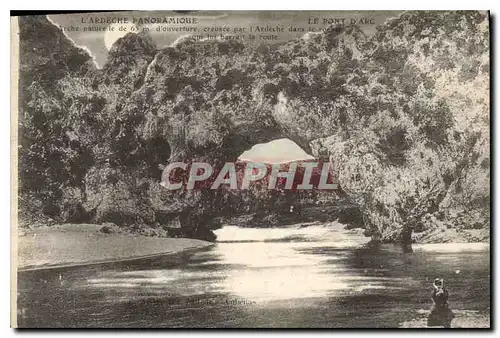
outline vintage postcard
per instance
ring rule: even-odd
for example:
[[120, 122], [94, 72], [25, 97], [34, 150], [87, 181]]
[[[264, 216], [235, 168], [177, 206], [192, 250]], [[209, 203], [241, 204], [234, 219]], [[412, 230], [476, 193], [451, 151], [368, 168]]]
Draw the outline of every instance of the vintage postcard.
[[490, 16], [484, 11], [123, 11], [117, 12], [25, 15], [11, 16], [12, 132], [12, 327], [23, 328], [490, 328], [491, 295], [490, 238]]

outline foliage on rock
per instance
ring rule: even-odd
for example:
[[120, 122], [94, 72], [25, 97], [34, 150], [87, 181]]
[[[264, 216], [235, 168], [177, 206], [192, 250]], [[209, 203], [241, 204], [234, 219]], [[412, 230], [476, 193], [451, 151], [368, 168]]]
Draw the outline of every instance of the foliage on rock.
[[367, 37], [357, 27], [331, 28], [322, 33], [308, 33], [303, 38], [279, 44], [250, 47], [237, 42], [183, 40], [173, 46], [158, 50], [147, 35], [128, 34], [116, 42], [103, 69], [96, 69], [86, 51], [73, 45], [60, 30], [43, 17], [23, 18], [20, 22], [20, 190], [23, 203], [39, 202], [44, 217], [54, 217], [61, 221], [76, 219], [130, 223], [141, 221], [150, 224], [182, 219], [184, 236], [207, 236], [207, 224], [233, 203], [242, 203], [251, 197], [242, 192], [235, 198], [217, 191], [168, 192], [160, 187], [161, 166], [173, 161], [207, 161], [215, 165], [230, 161], [255, 144], [286, 136], [319, 158], [328, 158], [334, 163], [345, 197], [360, 207], [368, 234], [380, 240], [398, 240], [407, 230], [424, 231], [435, 226], [489, 229], [490, 168], [489, 141], [489, 30], [487, 14], [473, 11], [455, 12], [405, 12], [381, 26], [373, 36]]

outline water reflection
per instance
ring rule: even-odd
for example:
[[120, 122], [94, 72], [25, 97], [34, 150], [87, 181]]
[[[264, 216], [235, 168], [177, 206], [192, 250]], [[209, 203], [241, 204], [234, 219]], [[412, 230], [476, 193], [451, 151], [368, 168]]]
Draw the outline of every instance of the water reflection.
[[[316, 226], [307, 228], [269, 229], [244, 229], [236, 227], [225, 227], [217, 233], [220, 242], [212, 252], [197, 253], [185, 269], [157, 269], [133, 271], [104, 271], [97, 276], [77, 282], [73, 286], [75, 290], [90, 288], [104, 290], [106, 295], [113, 295], [113, 299], [127, 299], [131, 297], [129, 290], [133, 290], [133, 297], [148, 297], [169, 293], [185, 296], [190, 296], [211, 293], [228, 293], [235, 297], [260, 303], [269, 301], [291, 299], [332, 296], [341, 291], [383, 288], [384, 278], [370, 279], [370, 283], [364, 283], [365, 277], [345, 274], [346, 267], [343, 263], [348, 253], [345, 249], [359, 246], [367, 241], [365, 237], [348, 235], [325, 226]], [[202, 268], [210, 265], [209, 278]], [[333, 255], [329, 250], [334, 248], [339, 249]]]
[[489, 307], [489, 252], [487, 246], [446, 244], [416, 246], [414, 254], [403, 254], [398, 246], [385, 245], [378, 248], [366, 247], [367, 237], [353, 233], [346, 233], [337, 225], [274, 229], [245, 229], [234, 227], [224, 227], [217, 232], [220, 242], [215, 246], [177, 261], [146, 261], [136, 264], [98, 266], [19, 273], [19, 292], [20, 324], [26, 326], [51, 327], [55, 326], [68, 327], [393, 327], [419, 313], [428, 310], [431, 281], [438, 275], [444, 278], [451, 291], [450, 301], [454, 309], [487, 311]]
[[[347, 235], [340, 231], [334, 231], [330, 228], [325, 226], [312, 226], [303, 228], [273, 229], [242, 229], [235, 227], [227, 227], [220, 229], [217, 233], [218, 238], [222, 243], [217, 246], [221, 264], [230, 264], [234, 267], [229, 271], [226, 278], [219, 283], [221, 290], [229, 292], [234, 295], [246, 299], [251, 299], [259, 303], [280, 300], [319, 297], [330, 297], [342, 291], [346, 292], [355, 288], [383, 288], [383, 277], [361, 285], [364, 277], [360, 276], [350, 276], [345, 273], [346, 266], [343, 261], [348, 253], [345, 249], [356, 247], [366, 242], [366, 237]], [[326, 251], [321, 255], [321, 250], [327, 248], [341, 248], [333, 255]], [[255, 242], [249, 242], [252, 238]]]
[[[423, 281], [415, 278], [410, 274], [403, 277], [390, 274], [391, 270], [403, 271], [414, 269], [412, 255], [403, 256], [396, 247], [387, 246], [386, 250], [393, 251], [394, 255], [375, 253], [366, 256], [366, 249], [358, 250], [368, 241], [364, 236], [346, 233], [333, 227], [321, 226], [262, 229], [231, 227], [221, 228], [217, 233], [220, 242], [212, 251], [196, 253], [186, 267], [171, 269], [144, 269], [133, 271], [120, 271], [106, 270], [91, 278], [77, 281], [73, 285], [74, 290], [99, 289], [112, 301], [153, 297], [168, 294], [182, 296], [191, 296], [222, 293], [261, 304], [279, 300], [329, 297], [390, 288], [391, 292], [420, 286]], [[468, 246], [429, 245], [416, 247], [416, 251], [429, 252], [461, 252]], [[461, 261], [454, 256], [434, 255], [433, 260], [455, 269], [455, 273], [459, 273]], [[476, 250], [486, 247], [473, 245]]]

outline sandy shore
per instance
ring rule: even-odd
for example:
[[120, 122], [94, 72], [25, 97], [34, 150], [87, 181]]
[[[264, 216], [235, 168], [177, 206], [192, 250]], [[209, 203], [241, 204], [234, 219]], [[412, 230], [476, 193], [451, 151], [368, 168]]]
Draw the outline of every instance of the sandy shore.
[[180, 238], [163, 238], [117, 233], [107, 234], [99, 232], [101, 225], [89, 224], [65, 224], [49, 227], [42, 227], [28, 230], [18, 237], [18, 269], [23, 270], [54, 267], [71, 266], [118, 261], [158, 255], [179, 253], [183, 251], [207, 247], [214, 243], [194, 239]]

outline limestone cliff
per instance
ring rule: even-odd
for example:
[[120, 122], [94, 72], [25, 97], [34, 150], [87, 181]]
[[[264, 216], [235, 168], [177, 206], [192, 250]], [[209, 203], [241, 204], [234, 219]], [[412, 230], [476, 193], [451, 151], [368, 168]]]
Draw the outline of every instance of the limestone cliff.
[[161, 166], [171, 161], [205, 160], [216, 165], [235, 159], [254, 144], [287, 137], [316, 157], [333, 161], [347, 199], [360, 207], [368, 234], [377, 240], [410, 241], [413, 232], [430, 234], [441, 229], [489, 229], [489, 28], [487, 14], [473, 11], [466, 12], [408, 12], [380, 26], [374, 36], [367, 37], [356, 27], [334, 28], [285, 43], [254, 47], [235, 42], [183, 40], [174, 46], [158, 50], [148, 36], [129, 34], [116, 42], [103, 69], [93, 69], [89, 55], [71, 44], [59, 30], [42, 17], [21, 20], [21, 90], [21, 114], [27, 116], [21, 127], [21, 194], [31, 207], [53, 201], [40, 209], [61, 221], [84, 219], [97, 222], [109, 220], [130, 224], [140, 219], [148, 224], [166, 223], [180, 219], [185, 236], [206, 238], [209, 221], [219, 214], [225, 200], [221, 191], [168, 192], [159, 186]]

